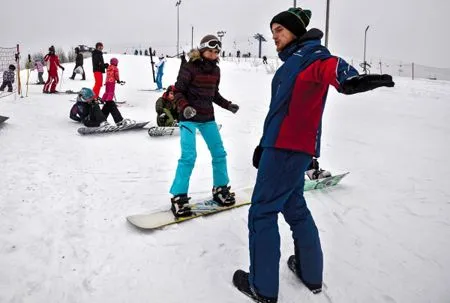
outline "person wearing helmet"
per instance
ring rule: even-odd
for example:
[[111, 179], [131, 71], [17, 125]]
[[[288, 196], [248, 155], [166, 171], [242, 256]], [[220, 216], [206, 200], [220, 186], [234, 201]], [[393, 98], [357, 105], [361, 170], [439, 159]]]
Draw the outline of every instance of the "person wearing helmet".
[[97, 127], [102, 126], [107, 124], [106, 119], [99, 107], [98, 102], [96, 102], [94, 92], [89, 88], [82, 88], [79, 93], [77, 97], [76, 103], [71, 108], [69, 117], [73, 120], [78, 122], [82, 122], [86, 127]]
[[165, 67], [166, 60], [163, 54], [160, 54], [159, 56], [159, 60], [160, 60], [155, 66], [157, 69], [156, 84], [157, 82], [157, 90], [159, 91], [163, 90], [162, 80], [164, 69], [164, 65]]
[[15, 79], [15, 66], [12, 64], [10, 64], [8, 70], [4, 71], [3, 76], [3, 81], [1, 86], [0, 87], [0, 91], [2, 91], [2, 93], [7, 86], [8, 88], [8, 92], [13, 92], [13, 88], [12, 84], [14, 83]]
[[177, 106], [175, 100], [174, 93], [175, 85], [170, 85], [161, 97], [157, 100], [155, 105], [155, 109], [157, 113], [157, 125], [163, 127], [172, 126], [176, 126], [178, 122], [178, 115]]
[[74, 80], [77, 73], [81, 73], [82, 75], [82, 80], [86, 80], [85, 76], [85, 72], [83, 66], [84, 62], [84, 58], [82, 53], [80, 53], [80, 51], [79, 47], [76, 47], [75, 50], [76, 58], [75, 65], [72, 76], [69, 78], [72, 80]]
[[57, 85], [59, 81], [58, 71], [57, 69], [58, 67], [62, 69], [64, 72], [64, 68], [60, 63], [60, 61], [57, 55], [56, 55], [54, 46], [52, 45], [49, 49], [49, 53], [43, 58], [46, 63], [48, 71], [48, 79], [44, 86], [43, 91], [43, 93], [57, 93], [56, 88]]
[[213, 186], [212, 191], [213, 199], [221, 206], [232, 206], [235, 202], [234, 193], [230, 191], [226, 154], [218, 127], [215, 120], [213, 103], [234, 113], [238, 112], [239, 106], [227, 100], [219, 93], [220, 69], [218, 65], [221, 43], [218, 38], [213, 35], [206, 35], [200, 42], [200, 46], [189, 54], [190, 60], [181, 66], [175, 86], [175, 98], [179, 113], [181, 156], [170, 192], [173, 196], [171, 200], [174, 217], [190, 216], [192, 214], [188, 198], [189, 181], [196, 159], [196, 130], [199, 130], [209, 149], [212, 157], [213, 175]]
[[101, 100], [104, 104], [102, 111], [105, 117], [108, 118], [109, 114], [111, 114], [116, 124], [120, 125], [124, 120], [120, 112], [117, 107], [115, 100], [114, 102], [115, 96], [115, 87], [116, 83], [120, 84], [124, 84], [126, 82], [121, 81], [119, 75], [118, 62], [118, 58], [111, 58], [110, 63], [106, 71], [106, 76], [105, 91]]

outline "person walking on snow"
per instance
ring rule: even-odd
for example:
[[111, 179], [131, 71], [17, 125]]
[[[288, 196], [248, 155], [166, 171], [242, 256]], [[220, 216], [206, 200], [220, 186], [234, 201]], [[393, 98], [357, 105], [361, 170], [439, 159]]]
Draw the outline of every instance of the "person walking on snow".
[[383, 86], [394, 87], [391, 75], [359, 75], [355, 69], [339, 57], [331, 55], [328, 49], [319, 43], [324, 34], [318, 29], [307, 30], [312, 11], [292, 8], [278, 14], [271, 20], [270, 25], [277, 52], [284, 63], [277, 71], [272, 82], [272, 93], [269, 111], [265, 120], [262, 138], [253, 155], [253, 164], [258, 170], [248, 217], [250, 264], [249, 273], [238, 269], [233, 276], [233, 284], [242, 292], [257, 302], [277, 303], [279, 283], [280, 238], [277, 221], [278, 213], [282, 213], [292, 232], [295, 247], [294, 254], [288, 258], [288, 266], [312, 293], [320, 293], [322, 286], [323, 264], [323, 256], [317, 227], [306, 203], [303, 193], [305, 179], [303, 174], [314, 156], [320, 156], [320, 140], [323, 112], [329, 85], [334, 86], [340, 93], [351, 94], [363, 92]]
[[56, 88], [57, 85], [59, 81], [58, 71], [58, 67], [60, 67], [64, 72], [64, 67], [60, 65], [60, 62], [58, 57], [55, 53], [55, 49], [53, 45], [49, 48], [49, 52], [44, 58], [44, 60], [47, 66], [48, 72], [48, 79], [44, 86], [43, 91], [45, 93], [57, 93]]
[[157, 69], [156, 84], [157, 82], [157, 90], [161, 90], [163, 89], [162, 80], [164, 69], [164, 68], [166, 61], [165, 57], [161, 54], [159, 57], [159, 61], [160, 60], [155, 66]]
[[0, 91], [2, 91], [2, 93], [7, 86], [8, 88], [8, 92], [13, 92], [13, 88], [12, 84], [14, 83], [15, 79], [15, 71], [16, 67], [12, 64], [10, 64], [8, 70], [4, 71], [3, 75], [3, 79], [2, 83], [0, 87]]
[[115, 92], [115, 88], [116, 82], [119, 84], [123, 84], [126, 82], [121, 81], [119, 75], [118, 62], [118, 58], [111, 58], [110, 63], [107, 69], [106, 74], [105, 92], [101, 100], [105, 103], [102, 109], [103, 113], [107, 120], [110, 112], [112, 116], [116, 125], [120, 125], [125, 122], [120, 112], [117, 107], [115, 100], [114, 102]]
[[175, 178], [171, 187], [170, 192], [173, 196], [171, 200], [172, 205], [171, 209], [175, 217], [191, 216], [188, 193], [189, 181], [196, 159], [196, 130], [199, 130], [209, 149], [212, 157], [213, 173], [213, 187], [212, 192], [214, 201], [223, 206], [229, 206], [235, 203], [234, 194], [230, 190], [227, 168], [226, 154], [214, 115], [213, 102], [222, 107], [234, 113], [238, 112], [239, 106], [227, 100], [219, 94], [220, 69], [217, 65], [221, 48], [221, 42], [213, 35], [207, 35], [201, 41], [197, 50], [192, 50], [189, 56], [190, 60], [180, 68], [175, 88], [175, 100], [178, 104], [181, 148], [181, 157], [178, 162]]
[[95, 82], [93, 89], [95, 95], [95, 99], [99, 97], [101, 88], [103, 84], [103, 75], [105, 72], [105, 70], [108, 66], [107, 62], [106, 64], [104, 63], [103, 54], [103, 45], [101, 42], [97, 42], [99, 43], [96, 43], [96, 48], [92, 52], [92, 63]]
[[75, 65], [72, 76], [69, 78], [72, 80], [74, 80], [77, 72], [75, 71], [80, 70], [81, 70], [82, 78], [82, 80], [86, 80], [85, 75], [84, 67], [83, 66], [84, 62], [84, 58], [82, 53], [80, 53], [80, 51], [79, 47], [76, 47], [75, 50], [76, 58]]

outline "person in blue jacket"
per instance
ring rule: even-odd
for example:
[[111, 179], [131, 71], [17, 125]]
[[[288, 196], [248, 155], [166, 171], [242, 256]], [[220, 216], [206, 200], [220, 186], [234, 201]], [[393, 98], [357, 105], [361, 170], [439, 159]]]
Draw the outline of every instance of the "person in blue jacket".
[[361, 75], [341, 58], [331, 55], [328, 49], [321, 45], [322, 32], [317, 29], [307, 30], [311, 15], [311, 11], [298, 8], [292, 8], [276, 15], [270, 23], [271, 30], [279, 57], [284, 63], [277, 71], [272, 82], [272, 93], [269, 111], [264, 123], [263, 136], [253, 155], [253, 164], [258, 170], [248, 218], [250, 261], [250, 271], [238, 270], [234, 273], [233, 283], [239, 290], [257, 302], [277, 303], [279, 283], [280, 238], [277, 221], [278, 213], [282, 213], [292, 232], [295, 247], [294, 254], [288, 258], [288, 266], [310, 291], [317, 293], [322, 290], [323, 256], [317, 227], [306, 203], [303, 193], [305, 171], [310, 164], [313, 157], [319, 157], [322, 118], [329, 86], [334, 86], [340, 93], [347, 94], [359, 93], [383, 86], [392, 87], [394, 83], [390, 75]]

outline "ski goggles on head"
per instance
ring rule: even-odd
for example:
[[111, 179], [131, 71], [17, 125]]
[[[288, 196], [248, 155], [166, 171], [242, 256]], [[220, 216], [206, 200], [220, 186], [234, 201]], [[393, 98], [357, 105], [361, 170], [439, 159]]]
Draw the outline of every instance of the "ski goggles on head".
[[200, 45], [199, 49], [204, 49], [206, 48], [213, 49], [217, 48], [215, 49], [221, 50], [221, 47], [222, 45], [220, 41], [216, 39], [213, 39], [201, 44]]

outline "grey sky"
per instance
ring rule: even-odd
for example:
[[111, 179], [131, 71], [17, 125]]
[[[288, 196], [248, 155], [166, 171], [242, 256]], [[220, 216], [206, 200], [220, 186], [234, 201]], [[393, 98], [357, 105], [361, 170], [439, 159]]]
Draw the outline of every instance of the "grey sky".
[[[151, 46], [165, 53], [172, 55], [176, 53], [176, 0], [131, 0], [127, 1], [105, 0], [82, 0], [72, 1], [38, 0], [15, 0], [2, 3], [0, 46], [12, 46], [19, 42], [22, 46], [22, 53], [45, 51], [52, 44], [66, 48], [82, 43], [91, 45], [98, 41], [104, 42], [106, 50], [123, 52], [126, 48]], [[330, 33], [329, 47], [331, 51], [347, 58], [363, 58], [364, 27], [371, 25], [368, 33], [367, 58], [375, 60], [382, 58], [400, 60], [441, 67], [450, 67], [450, 56], [446, 55], [450, 47], [450, 42], [448, 38], [450, 1], [446, 0], [430, 0], [426, 1], [403, 0], [331, 0]], [[285, 0], [214, 0], [183, 0], [180, 9], [180, 45], [186, 50], [191, 46], [191, 25], [194, 25], [194, 46], [204, 34], [225, 30], [226, 34], [223, 41], [225, 51], [234, 53], [236, 49], [257, 54], [257, 41], [252, 38], [253, 34], [261, 32], [269, 41], [263, 45], [263, 53], [273, 57], [275, 53], [269, 27], [270, 20], [277, 13], [293, 5], [293, 1]], [[297, 1], [297, 6], [310, 9], [312, 13], [311, 27], [316, 27], [324, 31], [326, 0]]]

